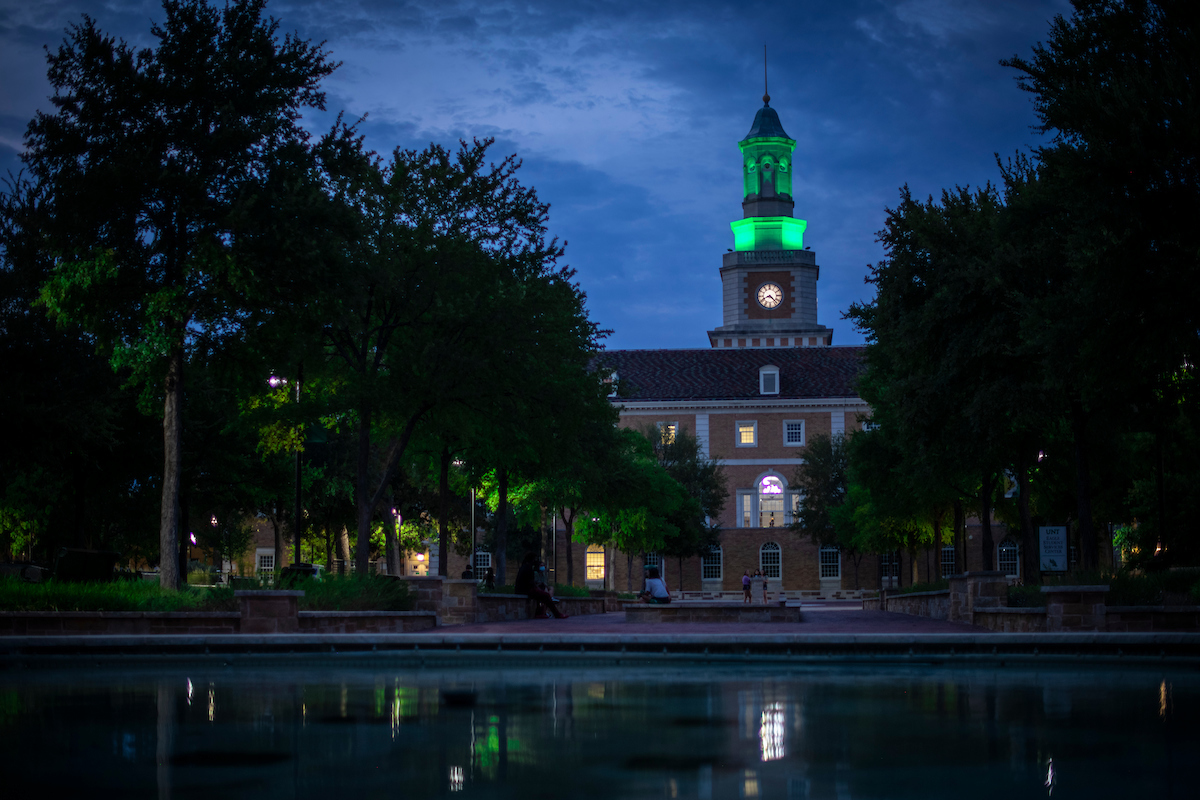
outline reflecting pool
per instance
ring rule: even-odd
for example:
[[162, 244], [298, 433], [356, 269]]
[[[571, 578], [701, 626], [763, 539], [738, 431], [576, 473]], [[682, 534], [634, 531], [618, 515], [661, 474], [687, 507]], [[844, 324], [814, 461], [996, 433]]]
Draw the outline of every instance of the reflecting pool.
[[1200, 680], [1195, 671], [858, 667], [717, 669], [665, 663], [659, 668], [596, 667], [419, 669], [375, 663], [350, 667], [332, 658], [242, 667], [7, 672], [0, 674], [0, 756], [6, 797], [313, 798], [489, 797], [516, 798], [1001, 798], [1195, 797], [1200, 750]]

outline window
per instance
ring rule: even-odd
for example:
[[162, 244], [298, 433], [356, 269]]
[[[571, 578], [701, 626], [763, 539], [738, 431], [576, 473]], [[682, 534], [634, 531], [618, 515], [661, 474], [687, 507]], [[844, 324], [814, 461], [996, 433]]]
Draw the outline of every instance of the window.
[[473, 568], [476, 575], [481, 577], [487, 570], [492, 567], [492, 553], [484, 551], [477, 551], [474, 555]]
[[763, 544], [760, 550], [760, 567], [762, 571], [768, 578], [777, 580], [781, 578], [781, 548], [776, 542], [768, 542]]
[[710, 551], [702, 556], [702, 580], [720, 580], [722, 577], [722, 548], [718, 545], [713, 547]]
[[589, 545], [586, 554], [586, 579], [592, 581], [603, 581], [605, 577], [605, 555], [603, 547], [596, 545]]
[[755, 447], [757, 444], [757, 421], [740, 421], [736, 423], [737, 431], [737, 447]]
[[827, 546], [822, 546], [819, 553], [820, 573], [820, 579], [836, 579], [841, 577], [840, 572], [840, 552], [837, 547]]
[[900, 564], [898, 556], [896, 552], [885, 553], [880, 555], [880, 563], [881, 575], [885, 582], [894, 585], [899, 576]]
[[658, 421], [656, 425], [658, 429], [660, 437], [661, 444], [672, 444], [675, 440], [678, 429], [678, 422]]
[[760, 369], [760, 394], [779, 394], [779, 371], [778, 367], [772, 366], [765, 366]]
[[1016, 542], [1012, 538], [1007, 538], [998, 545], [997, 552], [998, 569], [1010, 578], [1015, 578], [1019, 577], [1019, 548]]
[[785, 521], [788, 525], [799, 521], [800, 508], [803, 495], [800, 491], [790, 491], [786, 494], [788, 499], [787, 506], [788, 511]]
[[644, 567], [647, 569], [654, 567], [661, 569], [662, 567], [661, 560], [658, 553], [654, 551], [644, 553]]
[[757, 492], [750, 490], [738, 490], [737, 494], [738, 502], [738, 527], [742, 527], [746, 528], [753, 527], [753, 523], [757, 501]]
[[941, 577], [946, 578], [956, 573], [955, 546], [944, 546], [941, 550], [941, 556], [940, 560], [941, 568]]
[[784, 446], [804, 446], [805, 442], [804, 429], [804, 422], [801, 420], [785, 420], [783, 423]]
[[617, 372], [613, 370], [605, 380], [604, 383], [608, 385], [609, 390], [608, 395], [610, 397], [616, 397], [619, 390], [619, 377]]
[[759, 486], [759, 527], [769, 528], [774, 527], [782, 527], [785, 523], [785, 490], [782, 482], [778, 477], [769, 476], [762, 479]]
[[275, 561], [275, 557], [273, 553], [269, 554], [265, 553], [259, 553], [257, 571], [261, 575], [274, 573]]

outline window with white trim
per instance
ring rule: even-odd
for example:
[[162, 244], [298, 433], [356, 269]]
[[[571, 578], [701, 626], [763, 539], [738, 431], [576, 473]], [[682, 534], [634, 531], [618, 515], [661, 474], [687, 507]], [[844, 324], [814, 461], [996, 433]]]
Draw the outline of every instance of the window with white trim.
[[659, 554], [655, 551], [649, 551], [644, 554], [644, 566], [647, 570], [652, 567], [658, 568], [661, 570], [662, 566]]
[[605, 577], [605, 555], [603, 547], [596, 545], [589, 545], [586, 552], [586, 579], [594, 581], [603, 581]]
[[619, 376], [616, 371], [612, 371], [605, 380], [604, 383], [608, 384], [609, 392], [607, 397], [616, 397], [619, 389]]
[[763, 574], [770, 579], [781, 579], [781, 546], [775, 542], [765, 542], [760, 549], [760, 568]]
[[762, 479], [759, 486], [759, 526], [764, 528], [781, 527], [786, 524], [785, 517], [785, 491], [782, 481], [778, 478], [771, 475]]
[[702, 580], [720, 580], [722, 577], [722, 563], [723, 552], [720, 545], [716, 545], [711, 548], [709, 552], [703, 555], [701, 560], [702, 574]]
[[1009, 578], [1019, 578], [1019, 547], [1016, 541], [1011, 538], [1005, 538], [997, 547], [997, 568]]
[[799, 491], [789, 491], [787, 494], [787, 513], [785, 517], [785, 523], [791, 524], [799, 521], [799, 514], [803, 493]]
[[757, 499], [757, 492], [753, 490], [737, 490], [737, 505], [738, 515], [737, 527], [748, 528], [754, 526], [754, 521], [756, 513]]
[[774, 366], [769, 365], [760, 368], [760, 394], [768, 395], [771, 394], [779, 394], [779, 368]]
[[888, 552], [880, 555], [880, 570], [883, 580], [894, 585], [895, 581], [899, 578], [900, 564], [897, 552]]
[[955, 548], [952, 544], [942, 547], [940, 561], [942, 578], [947, 578], [956, 573], [956, 567]]
[[757, 447], [757, 421], [738, 421], [736, 424], [736, 447]]
[[275, 554], [259, 553], [258, 558], [257, 571], [260, 575], [273, 574], [275, 566]]
[[835, 579], [841, 577], [840, 566], [840, 549], [830, 546], [822, 546], [819, 551], [820, 579]]
[[805, 442], [804, 420], [785, 420], [783, 423], [783, 442], [785, 446], [804, 446]]
[[473, 570], [477, 576], [482, 576], [488, 569], [492, 567], [492, 554], [486, 551], [478, 550], [474, 553], [473, 566]]

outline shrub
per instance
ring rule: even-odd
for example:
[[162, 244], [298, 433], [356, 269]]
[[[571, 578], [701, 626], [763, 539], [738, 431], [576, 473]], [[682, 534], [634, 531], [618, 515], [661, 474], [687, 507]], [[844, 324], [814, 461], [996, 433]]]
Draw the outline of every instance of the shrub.
[[33, 584], [13, 578], [0, 579], [0, 609], [8, 611], [161, 611], [165, 612], [180, 611], [215, 610], [207, 606], [210, 590], [187, 588], [179, 592], [165, 591], [157, 583], [145, 581], [118, 581], [107, 583], [76, 583], [55, 581]]
[[557, 584], [556, 582], [553, 593], [555, 596], [570, 597], [590, 597], [590, 593], [588, 587], [582, 587], [566, 584]]
[[333, 575], [324, 577], [321, 581], [309, 579], [296, 581], [294, 588], [306, 592], [299, 602], [299, 610], [312, 611], [404, 611], [412, 609], [414, 598], [410, 595], [407, 582], [386, 576]]
[[1009, 607], [1033, 608], [1046, 606], [1046, 596], [1041, 591], [1040, 586], [1008, 586], [1007, 603]]

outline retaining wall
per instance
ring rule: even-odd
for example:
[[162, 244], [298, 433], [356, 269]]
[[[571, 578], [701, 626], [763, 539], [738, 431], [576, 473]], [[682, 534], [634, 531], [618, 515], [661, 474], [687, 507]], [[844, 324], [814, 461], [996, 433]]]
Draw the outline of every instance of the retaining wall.
[[627, 601], [624, 606], [627, 623], [797, 623], [801, 621], [801, 609], [796, 606], [789, 607], [782, 604], [768, 605], [750, 605], [742, 603], [714, 603], [692, 602], [661, 605]]

